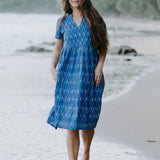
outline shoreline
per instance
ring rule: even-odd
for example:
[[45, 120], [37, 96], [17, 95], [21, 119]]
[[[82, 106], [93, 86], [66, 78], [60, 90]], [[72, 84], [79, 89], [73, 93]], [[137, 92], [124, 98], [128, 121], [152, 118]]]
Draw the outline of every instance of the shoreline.
[[[156, 64], [152, 66], [151, 66], [153, 62], [151, 61], [156, 58], [150, 57], [153, 58], [152, 60], [150, 58], [150, 62], [146, 61], [147, 60], [143, 59], [143, 65], [148, 64], [146, 65], [151, 65], [149, 67], [144, 70], [144, 72], [141, 72], [140, 75], [138, 75], [133, 78], [132, 77], [132, 82], [130, 83], [129, 81], [125, 86], [120, 92], [121, 93], [113, 94], [112, 94], [108, 96], [104, 96], [102, 99], [102, 103], [105, 102], [116, 99], [117, 98], [120, 96], [124, 95], [125, 94], [131, 90], [132, 90], [132, 89], [136, 84], [138, 80], [139, 80], [145, 76], [145, 75], [155, 71], [158, 66], [158, 64]], [[147, 58], [146, 54], [144, 57], [143, 55], [143, 58]], [[137, 61], [136, 63], [138, 63]]]
[[156, 160], [159, 160], [160, 156], [159, 150], [160, 146], [160, 128], [158, 128], [159, 124], [159, 117], [158, 113], [160, 112], [160, 100], [158, 99], [158, 95], [160, 92], [160, 85], [158, 85], [160, 78], [160, 60], [159, 56], [157, 56], [154, 63], [152, 61], [151, 63], [153, 66], [146, 72], [141, 75], [128, 87], [118, 95], [115, 95], [114, 97], [102, 99], [102, 108], [100, 117], [97, 125], [96, 132], [96, 138], [106, 141], [121, 144], [130, 147], [139, 151], [147, 158], [152, 158]]

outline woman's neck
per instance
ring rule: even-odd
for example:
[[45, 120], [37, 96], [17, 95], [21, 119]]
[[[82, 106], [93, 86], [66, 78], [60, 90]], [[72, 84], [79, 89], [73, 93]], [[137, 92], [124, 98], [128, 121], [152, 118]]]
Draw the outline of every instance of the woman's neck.
[[73, 9], [72, 13], [73, 17], [77, 18], [82, 17], [82, 11], [78, 8], [73, 8]]

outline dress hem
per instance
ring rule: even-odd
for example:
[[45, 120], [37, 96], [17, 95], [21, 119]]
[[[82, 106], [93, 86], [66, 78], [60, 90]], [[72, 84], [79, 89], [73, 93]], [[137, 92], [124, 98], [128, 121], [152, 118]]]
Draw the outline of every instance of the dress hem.
[[55, 125], [52, 123], [47, 122], [47, 124], [48, 124], [55, 128], [56, 131], [58, 128], [72, 130], [85, 130], [92, 129], [96, 128], [96, 126], [87, 128], [83, 129], [85, 128], [73, 128], [61, 126], [57, 124], [58, 125]]

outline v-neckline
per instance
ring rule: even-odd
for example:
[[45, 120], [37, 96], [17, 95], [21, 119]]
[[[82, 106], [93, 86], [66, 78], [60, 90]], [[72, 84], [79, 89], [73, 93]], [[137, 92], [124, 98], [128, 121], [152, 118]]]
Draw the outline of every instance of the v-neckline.
[[85, 15], [82, 16], [80, 24], [78, 26], [74, 19], [72, 13], [71, 15], [72, 19], [74, 23], [76, 26], [77, 27], [79, 28], [81, 26], [84, 16]]

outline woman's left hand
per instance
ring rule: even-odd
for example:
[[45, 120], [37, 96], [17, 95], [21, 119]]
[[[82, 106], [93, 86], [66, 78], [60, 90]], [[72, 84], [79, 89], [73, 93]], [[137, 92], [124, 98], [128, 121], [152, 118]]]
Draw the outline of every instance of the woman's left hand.
[[99, 86], [99, 85], [102, 81], [103, 68], [101, 66], [97, 65], [94, 71], [94, 83], [96, 83], [96, 87]]

